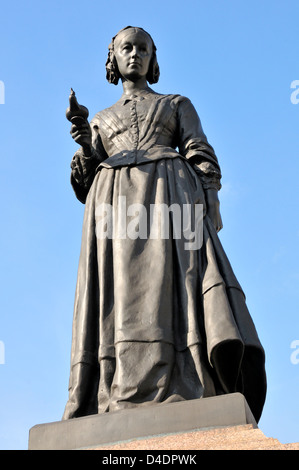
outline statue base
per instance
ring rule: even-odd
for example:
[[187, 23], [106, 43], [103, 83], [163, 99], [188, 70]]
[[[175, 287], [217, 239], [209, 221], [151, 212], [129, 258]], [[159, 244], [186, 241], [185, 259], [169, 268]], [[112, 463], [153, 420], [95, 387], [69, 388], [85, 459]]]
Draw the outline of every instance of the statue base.
[[254, 429], [258, 427], [243, 394], [234, 393], [214, 397], [171, 403], [164, 403], [89, 416], [62, 421], [36, 425], [29, 430], [29, 450], [75, 450], [109, 445], [138, 439], [189, 432], [214, 428], [246, 425], [251, 424]]
[[[201, 430], [174, 434], [160, 435], [156, 437], [143, 438], [122, 442], [117, 444], [96, 446], [88, 448], [87, 450], [101, 450], [103, 455], [102, 462], [107, 464], [107, 451], [111, 451], [110, 460], [116, 455], [117, 456], [123, 451], [129, 452], [129, 455], [138, 455], [138, 460], [150, 464], [155, 462], [155, 456], [158, 456], [157, 461], [161, 463], [196, 463], [193, 461], [201, 458], [199, 452], [203, 450], [275, 450], [299, 450], [299, 443], [290, 443], [284, 444], [280, 443], [278, 439], [270, 437], [266, 437], [262, 431], [251, 424], [244, 425], [210, 428], [207, 430]], [[139, 459], [140, 451], [148, 451], [141, 454], [142, 459]], [[121, 455], [128, 455], [122, 452]], [[191, 456], [195, 456], [193, 460]], [[285, 453], [283, 457], [285, 460]]]

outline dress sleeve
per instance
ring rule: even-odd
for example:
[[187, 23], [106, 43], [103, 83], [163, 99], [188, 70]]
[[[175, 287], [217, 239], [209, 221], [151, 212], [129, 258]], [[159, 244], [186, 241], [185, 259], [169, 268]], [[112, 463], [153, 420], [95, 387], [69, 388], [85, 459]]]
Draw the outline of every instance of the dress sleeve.
[[86, 198], [100, 163], [107, 158], [107, 156], [102, 144], [97, 124], [95, 119], [90, 122], [92, 133], [92, 151], [90, 156], [85, 156], [82, 147], [75, 153], [71, 163], [71, 184], [79, 201], [85, 204]]
[[178, 145], [180, 154], [186, 157], [192, 165], [195, 170], [198, 174], [204, 189], [214, 189], [219, 190], [221, 187], [221, 172], [219, 164], [213, 148], [208, 142], [206, 136], [203, 131], [199, 117], [194, 107], [189, 99], [184, 97], [180, 97], [178, 105], [178, 116], [179, 126]]

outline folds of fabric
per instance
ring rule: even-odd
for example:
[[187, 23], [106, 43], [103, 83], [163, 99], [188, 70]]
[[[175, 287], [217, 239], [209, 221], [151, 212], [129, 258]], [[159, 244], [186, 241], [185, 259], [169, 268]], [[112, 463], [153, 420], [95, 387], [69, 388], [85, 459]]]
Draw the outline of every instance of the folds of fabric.
[[[247, 308], [245, 298], [210, 220], [205, 214], [204, 190], [197, 174], [185, 160], [178, 157], [132, 167], [103, 168], [97, 174], [87, 196], [86, 203], [74, 311], [69, 397], [63, 419], [137, 406], [147, 406], [155, 403], [191, 399], [238, 391], [244, 393], [257, 421], [261, 414], [265, 397], [266, 385], [264, 366], [264, 352]], [[139, 236], [126, 233], [119, 237], [103, 237], [98, 234], [99, 207], [112, 207], [117, 213], [113, 228], [119, 234], [118, 225], [124, 216], [127, 228], [137, 218], [134, 211], [128, 215], [128, 208], [133, 206], [138, 213], [145, 208], [146, 229], [151, 229], [150, 208], [162, 203], [169, 207], [203, 204], [202, 244], [195, 249], [186, 250], [186, 239], [173, 236], [173, 212], [169, 212], [170, 237], [163, 237]]]

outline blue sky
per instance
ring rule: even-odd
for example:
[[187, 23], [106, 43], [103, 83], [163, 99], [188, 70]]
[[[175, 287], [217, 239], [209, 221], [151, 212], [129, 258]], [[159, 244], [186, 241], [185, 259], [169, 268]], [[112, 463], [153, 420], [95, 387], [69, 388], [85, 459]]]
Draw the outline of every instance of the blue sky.
[[77, 201], [69, 183], [71, 158], [77, 147], [69, 135], [69, 124], [65, 118], [70, 88], [74, 88], [80, 102], [88, 107], [91, 115], [114, 103], [122, 93], [121, 86], [109, 85], [105, 78], [107, 48], [112, 36], [125, 25], [138, 25], [149, 31], [156, 42], [162, 78], [153, 88], [159, 93], [178, 93], [189, 97], [198, 111], [205, 131], [219, 158], [223, 175], [220, 197], [224, 225], [220, 238], [247, 297], [247, 303], [266, 351], [268, 383], [268, 395], [259, 428], [268, 436], [287, 442], [299, 442], [298, 385], [299, 381], [299, 347], [292, 349], [290, 344], [299, 340], [298, 306], [299, 302], [299, 243], [298, 196], [299, 104], [292, 103], [292, 82], [299, 79], [298, 2], [294, 0], [278, 1], [165, 0], [143, 3], [133, 0], [108, 2], [87, 0], [83, 3], [77, 0], [11, 1], [3, 0], [1, 6], [0, 51], [0, 84], [4, 85], [4, 104], [0, 94], [1, 190], [2, 228], [0, 235], [1, 262], [0, 333], [0, 398], [0, 449], [27, 449], [29, 429], [36, 424], [60, 420], [67, 399], [73, 307], [84, 206]]

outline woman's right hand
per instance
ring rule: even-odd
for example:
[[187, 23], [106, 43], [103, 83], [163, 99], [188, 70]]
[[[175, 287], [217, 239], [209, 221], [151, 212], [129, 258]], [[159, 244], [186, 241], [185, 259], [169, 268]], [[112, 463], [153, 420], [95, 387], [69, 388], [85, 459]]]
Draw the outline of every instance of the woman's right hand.
[[70, 134], [77, 144], [82, 146], [84, 151], [86, 154], [91, 152], [92, 141], [92, 137], [90, 125], [89, 125], [88, 121], [80, 117], [75, 117], [77, 118], [72, 119], [72, 124]]

